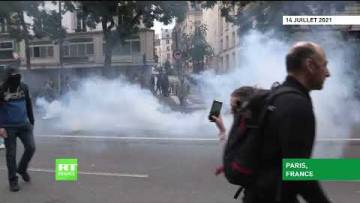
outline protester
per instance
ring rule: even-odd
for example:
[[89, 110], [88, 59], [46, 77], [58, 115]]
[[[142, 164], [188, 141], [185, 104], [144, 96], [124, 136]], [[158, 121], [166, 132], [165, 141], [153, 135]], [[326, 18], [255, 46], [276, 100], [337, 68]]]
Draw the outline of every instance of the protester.
[[162, 80], [161, 78], [162, 83], [160, 84], [162, 84], [161, 88], [162, 90], [163, 96], [168, 97], [169, 95], [169, 79], [167, 74], [165, 73], [163, 74], [162, 75]]
[[[8, 170], [8, 178], [10, 186], [10, 191], [14, 192], [19, 191], [18, 178], [16, 173], [20, 174], [24, 181], [30, 182], [30, 177], [27, 171], [28, 165], [35, 151], [35, 144], [33, 134], [34, 119], [32, 105], [27, 85], [21, 82], [21, 75], [16, 67], [8, 67], [6, 70], [6, 77], [4, 82], [0, 87], [0, 128], [5, 129], [7, 134], [5, 137], [6, 157], [6, 161]], [[22, 142], [25, 149], [18, 166], [16, 162], [16, 142], [17, 136]]]
[[155, 84], [155, 78], [154, 74], [152, 74], [150, 80], [150, 89], [153, 94], [155, 94], [155, 89], [156, 91]]

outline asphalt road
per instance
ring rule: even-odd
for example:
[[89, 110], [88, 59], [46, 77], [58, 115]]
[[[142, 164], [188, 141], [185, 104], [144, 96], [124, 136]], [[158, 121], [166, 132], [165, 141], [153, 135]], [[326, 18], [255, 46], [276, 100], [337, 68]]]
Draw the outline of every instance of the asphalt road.
[[[6, 171], [4, 150], [0, 151], [0, 203], [109, 203], [221, 203], [242, 202], [238, 200], [233, 200], [232, 197], [237, 187], [228, 184], [223, 177], [217, 177], [213, 174], [216, 167], [220, 165], [221, 146], [216, 140], [199, 140], [195, 139], [177, 140], [169, 140], [165, 138], [153, 139], [146, 139], [147, 135], [143, 135], [139, 138], [118, 138], [122, 135], [103, 137], [99, 134], [97, 138], [85, 137], [54, 137], [50, 136], [36, 136], [37, 150], [31, 166], [32, 183], [27, 184], [20, 180], [21, 191], [17, 193], [9, 192]], [[358, 203], [360, 198], [360, 182], [327, 182], [323, 184], [327, 192], [334, 202], [343, 203]], [[73, 157], [78, 159], [79, 169], [79, 177], [77, 182], [56, 182], [53, 171], [55, 158]], [[360, 145], [355, 142], [346, 147], [348, 157], [357, 157], [360, 153]], [[338, 142], [323, 144], [325, 149], [331, 150]], [[21, 143], [18, 143], [19, 155], [22, 151]]]

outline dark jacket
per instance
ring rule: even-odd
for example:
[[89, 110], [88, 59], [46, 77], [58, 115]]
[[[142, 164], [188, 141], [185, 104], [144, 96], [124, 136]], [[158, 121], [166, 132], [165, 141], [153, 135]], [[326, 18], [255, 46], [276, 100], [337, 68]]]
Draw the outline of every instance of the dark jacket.
[[275, 200], [280, 200], [287, 203], [297, 202], [296, 195], [300, 195], [308, 202], [319, 202], [324, 203], [329, 202], [321, 188], [319, 182], [315, 181], [282, 181], [282, 158], [310, 158], [312, 153], [315, 136], [315, 120], [311, 98], [307, 89], [299, 82], [295, 78], [288, 76], [282, 85], [292, 87], [298, 89], [302, 94], [295, 94], [291, 93], [282, 95], [274, 99], [275, 111], [270, 113], [264, 128], [264, 145], [261, 157], [262, 157], [261, 166], [255, 188], [256, 192], [262, 200], [267, 200], [267, 202], [271, 202]]
[[18, 127], [23, 126], [29, 123], [34, 125], [34, 118], [31, 99], [29, 93], [27, 85], [21, 83], [19, 87], [14, 90], [10, 91], [10, 89], [6, 84], [0, 85], [0, 127]]

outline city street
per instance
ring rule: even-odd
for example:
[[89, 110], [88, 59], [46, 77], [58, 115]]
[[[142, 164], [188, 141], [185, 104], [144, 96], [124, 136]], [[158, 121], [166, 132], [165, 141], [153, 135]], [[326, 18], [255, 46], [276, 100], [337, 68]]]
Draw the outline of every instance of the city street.
[[[161, 136], [157, 137], [144, 135], [112, 135], [108, 134], [84, 135], [42, 135], [36, 136], [37, 151], [31, 165], [32, 183], [28, 184], [20, 181], [21, 191], [17, 193], [9, 193], [5, 165], [5, 156], [4, 150], [0, 151], [0, 177], [1, 181], [0, 190], [1, 203], [20, 203], [24, 202], [39, 203], [95, 203], [99, 202], [116, 203], [209, 203], [240, 202], [231, 198], [238, 187], [229, 185], [223, 177], [214, 175], [214, 170], [220, 164], [221, 146], [212, 136], [207, 139], [194, 137], [178, 138]], [[327, 192], [334, 202], [345, 203], [353, 203], [358, 202], [360, 195], [360, 183], [352, 182], [328, 182], [323, 184]], [[56, 158], [73, 157], [78, 159], [79, 169], [78, 182], [56, 182], [54, 175], [54, 163]], [[347, 148], [347, 156], [356, 157], [360, 152], [359, 144], [352, 142]], [[325, 148], [331, 149], [336, 142], [325, 144]], [[18, 155], [22, 151], [22, 147], [17, 147], [20, 149]]]

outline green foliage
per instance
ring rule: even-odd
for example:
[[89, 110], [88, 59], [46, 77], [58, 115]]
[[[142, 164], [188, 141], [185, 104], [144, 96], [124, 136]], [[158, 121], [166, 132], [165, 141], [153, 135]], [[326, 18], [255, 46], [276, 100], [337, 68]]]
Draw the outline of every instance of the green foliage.
[[38, 15], [38, 7], [44, 3], [41, 1], [1, 1], [0, 4], [0, 17], [1, 17], [6, 20], [8, 27], [8, 31], [10, 35], [18, 41], [22, 41], [25, 37], [31, 39], [33, 36], [30, 34], [29, 29], [30, 31], [32, 25], [28, 23], [25, 23], [24, 18], [24, 13], [25, 13], [30, 17], [34, 17]]
[[39, 38], [48, 37], [53, 40], [64, 39], [66, 34], [66, 32], [65, 28], [61, 26], [61, 22], [60, 21], [61, 17], [58, 12], [53, 10], [53, 11], [48, 12], [44, 11], [39, 12], [38, 16], [34, 20], [34, 31], [37, 38]]
[[85, 18], [89, 27], [95, 27], [96, 25], [101, 23], [106, 43], [105, 46], [105, 66], [107, 67], [111, 62], [111, 51], [115, 45], [136, 33], [138, 33], [142, 24], [147, 28], [153, 27], [154, 20], [162, 22], [166, 25], [170, 23], [174, 17], [180, 20], [184, 19], [187, 7], [187, 2], [183, 1], [77, 1], [80, 10]]

